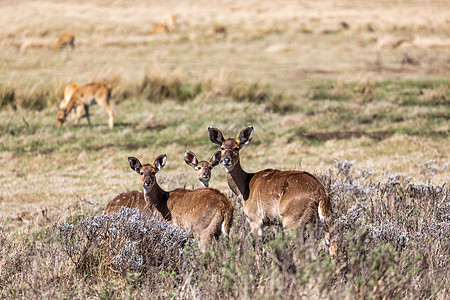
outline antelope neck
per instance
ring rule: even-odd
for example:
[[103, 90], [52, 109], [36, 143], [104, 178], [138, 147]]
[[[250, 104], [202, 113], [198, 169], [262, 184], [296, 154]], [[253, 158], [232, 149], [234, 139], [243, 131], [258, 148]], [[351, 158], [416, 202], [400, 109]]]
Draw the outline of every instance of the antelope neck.
[[236, 195], [241, 196], [243, 200], [247, 200], [249, 196], [250, 189], [249, 188], [249, 182], [253, 177], [255, 173], [248, 173], [243, 170], [239, 161], [231, 171], [227, 172], [227, 178], [228, 184], [230, 188]]
[[169, 193], [165, 191], [156, 183], [154, 187], [147, 193], [145, 189], [144, 190], [144, 197], [147, 205], [151, 206], [155, 208], [160, 212], [164, 219], [169, 220], [170, 220], [170, 215], [167, 209], [167, 201], [169, 198]]

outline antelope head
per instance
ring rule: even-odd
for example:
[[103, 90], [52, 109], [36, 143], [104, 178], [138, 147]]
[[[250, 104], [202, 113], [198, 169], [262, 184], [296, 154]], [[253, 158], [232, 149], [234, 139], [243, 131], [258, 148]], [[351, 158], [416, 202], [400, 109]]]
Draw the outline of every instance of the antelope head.
[[134, 157], [127, 157], [131, 168], [133, 170], [141, 176], [141, 180], [144, 191], [145, 194], [149, 194], [155, 185], [157, 185], [156, 180], [156, 173], [165, 165], [166, 161], [166, 155], [159, 155], [155, 160], [153, 164], [146, 164], [142, 165], [138, 159]]
[[65, 122], [66, 116], [66, 108], [60, 108], [58, 109], [57, 122], [57, 127], [59, 127]]
[[240, 162], [239, 156], [239, 152], [246, 144], [250, 142], [253, 136], [253, 127], [249, 126], [241, 130], [241, 131], [237, 139], [229, 138], [225, 140], [220, 130], [215, 128], [208, 128], [210, 140], [221, 148], [222, 152], [222, 158], [223, 164], [227, 171], [227, 172], [231, 172]]
[[209, 182], [211, 178], [211, 173], [212, 169], [220, 163], [221, 157], [221, 150], [214, 153], [209, 162], [207, 161], [198, 161], [195, 154], [188, 150], [185, 153], [185, 162], [196, 170], [197, 172], [198, 179], [204, 187], [209, 187]]

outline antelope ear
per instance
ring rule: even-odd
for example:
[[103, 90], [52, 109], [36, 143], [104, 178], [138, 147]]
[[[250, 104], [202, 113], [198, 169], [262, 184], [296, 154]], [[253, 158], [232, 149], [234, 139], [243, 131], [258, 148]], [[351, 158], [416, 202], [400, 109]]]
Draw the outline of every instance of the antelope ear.
[[216, 152], [215, 152], [211, 158], [210, 162], [212, 166], [213, 167], [217, 166], [220, 163], [221, 159], [221, 152], [220, 150]]
[[239, 140], [239, 148], [241, 148], [247, 144], [252, 140], [253, 136], [253, 132], [254, 130], [252, 126], [250, 126], [241, 130], [238, 140]]
[[198, 161], [195, 154], [192, 152], [188, 150], [184, 152], [186, 153], [185, 154], [184, 158], [186, 163], [187, 164], [192, 167], [196, 167], [198, 165]]
[[128, 159], [131, 169], [135, 171], [136, 173], [140, 174], [140, 170], [142, 167], [141, 163], [140, 162], [137, 158], [133, 157], [128, 157]]
[[214, 143], [220, 146], [221, 146], [224, 141], [225, 141], [223, 136], [220, 130], [216, 128], [209, 127], [208, 129], [209, 135], [210, 140]]
[[164, 154], [159, 156], [155, 159], [154, 165], [156, 169], [156, 173], [157, 172], [165, 166], [166, 160], [166, 155]]

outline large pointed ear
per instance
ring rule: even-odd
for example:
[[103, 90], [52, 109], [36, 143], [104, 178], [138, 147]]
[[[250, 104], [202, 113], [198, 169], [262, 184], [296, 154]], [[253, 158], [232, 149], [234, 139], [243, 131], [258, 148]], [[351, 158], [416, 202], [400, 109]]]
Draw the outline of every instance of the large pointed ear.
[[185, 154], [184, 158], [186, 163], [192, 167], [194, 167], [194, 168], [198, 165], [198, 161], [195, 154], [192, 152], [188, 150], [184, 152], [186, 153]]
[[128, 157], [128, 159], [131, 169], [140, 174], [140, 170], [142, 166], [140, 162], [137, 158], [133, 157]]
[[238, 140], [239, 140], [239, 148], [241, 148], [251, 141], [253, 137], [253, 129], [252, 125], [241, 130]]
[[216, 144], [220, 147], [224, 141], [225, 141], [223, 136], [220, 130], [216, 128], [212, 128], [210, 127], [208, 128], [209, 136], [210, 140], [214, 143]]
[[166, 155], [165, 154], [158, 156], [155, 160], [154, 165], [156, 169], [156, 173], [157, 172], [164, 167], [164, 166], [166, 162]]
[[212, 166], [213, 167], [217, 166], [220, 163], [221, 159], [221, 152], [220, 150], [216, 152], [215, 152], [211, 158], [210, 162]]

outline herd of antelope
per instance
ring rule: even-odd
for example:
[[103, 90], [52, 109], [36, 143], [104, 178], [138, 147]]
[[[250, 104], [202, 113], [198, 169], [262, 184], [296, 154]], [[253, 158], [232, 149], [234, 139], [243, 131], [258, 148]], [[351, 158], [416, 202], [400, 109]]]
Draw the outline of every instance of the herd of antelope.
[[[200, 249], [205, 250], [214, 237], [218, 238], [221, 233], [228, 234], [233, 220], [233, 205], [225, 195], [216, 189], [209, 187], [212, 169], [221, 162], [225, 168], [229, 187], [242, 203], [243, 209], [255, 237], [263, 235], [263, 227], [279, 224], [280, 219], [284, 228], [297, 230], [302, 237], [306, 224], [316, 221], [317, 217], [325, 223], [326, 237], [329, 244], [329, 252], [333, 257], [337, 252], [337, 246], [331, 238], [330, 233], [332, 229], [331, 208], [329, 191], [317, 177], [307, 172], [299, 171], [283, 171], [272, 169], [267, 169], [254, 173], [248, 173], [241, 168], [239, 151], [253, 139], [253, 126], [242, 129], [238, 137], [225, 139], [218, 128], [208, 128], [209, 140], [222, 149], [214, 153], [209, 161], [199, 161], [194, 153], [188, 150], [184, 156], [185, 162], [198, 172], [199, 189], [176, 189], [172, 191], [164, 191], [156, 182], [156, 173], [166, 164], [166, 155], [159, 155], [153, 163], [142, 164], [136, 157], [128, 157], [130, 167], [141, 176], [143, 192], [131, 191], [117, 195], [106, 207], [105, 213], [109, 214], [119, 211], [121, 207], [136, 208], [147, 214], [157, 213], [166, 221], [191, 233], [198, 238]], [[73, 82], [66, 87], [64, 97], [59, 106], [56, 126], [61, 126], [72, 109], [76, 109], [76, 124], [84, 113], [90, 125], [89, 106], [96, 103], [105, 108], [109, 115], [108, 127], [113, 128], [113, 111], [109, 105], [111, 94], [111, 86], [102, 82], [95, 82], [80, 86]]]
[[130, 191], [122, 193], [113, 198], [106, 206], [104, 213], [111, 214], [119, 211], [121, 207], [136, 208], [149, 215], [157, 214], [166, 221], [188, 232], [198, 239], [200, 250], [204, 251], [211, 243], [213, 238], [217, 238], [222, 234], [228, 234], [233, 221], [233, 205], [225, 195], [216, 189], [208, 187], [212, 169], [221, 162], [225, 168], [229, 187], [242, 201], [243, 209], [255, 237], [261, 237], [263, 233], [263, 227], [278, 224], [280, 219], [285, 229], [295, 229], [303, 236], [303, 232], [307, 223], [314, 222], [318, 217], [325, 223], [326, 237], [329, 244], [329, 252], [331, 256], [336, 255], [338, 249], [330, 235], [332, 227], [330, 196], [328, 190], [317, 177], [309, 173], [301, 171], [283, 171], [272, 169], [267, 169], [254, 173], [248, 173], [243, 170], [240, 163], [239, 151], [252, 140], [254, 130], [252, 126], [242, 129], [237, 139], [231, 138], [225, 139], [219, 129], [208, 127], [209, 139], [220, 147], [221, 151], [215, 152], [209, 161], [199, 161], [194, 153], [190, 151], [185, 151], [185, 162], [197, 171], [200, 188], [194, 189], [181, 188], [170, 191], [166, 191], [159, 186], [156, 177], [157, 172], [166, 165], [166, 155], [160, 155], [151, 163], [142, 164], [136, 157], [129, 157], [128, 161], [131, 169], [140, 175], [143, 192], [137, 191]]

